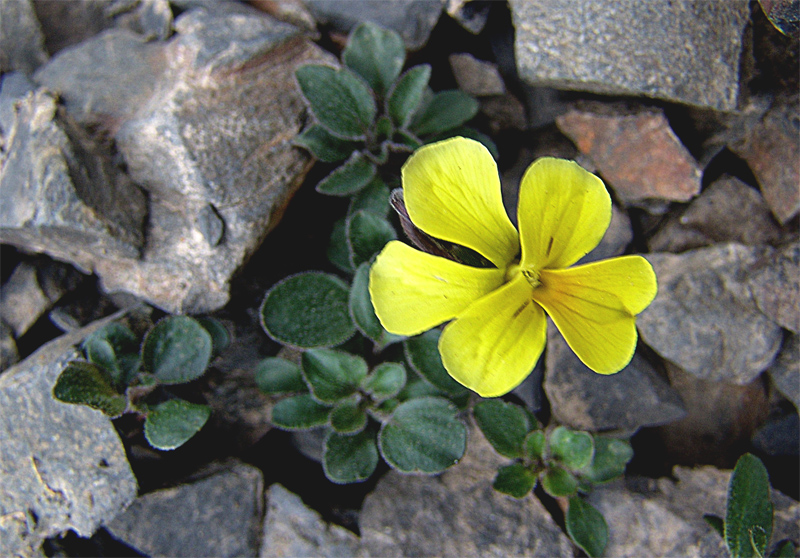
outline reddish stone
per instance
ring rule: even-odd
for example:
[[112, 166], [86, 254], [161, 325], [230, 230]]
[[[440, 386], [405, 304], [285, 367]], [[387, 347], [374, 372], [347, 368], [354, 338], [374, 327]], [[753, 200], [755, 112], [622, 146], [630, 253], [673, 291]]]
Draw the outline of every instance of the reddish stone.
[[671, 129], [662, 111], [648, 110], [631, 113], [609, 113], [608, 109], [599, 112], [574, 109], [556, 118], [557, 126], [574, 141], [581, 153], [586, 154], [594, 163], [602, 176], [624, 202], [633, 203], [649, 199], [656, 199], [672, 201], [688, 201], [699, 193], [701, 185], [701, 169]]

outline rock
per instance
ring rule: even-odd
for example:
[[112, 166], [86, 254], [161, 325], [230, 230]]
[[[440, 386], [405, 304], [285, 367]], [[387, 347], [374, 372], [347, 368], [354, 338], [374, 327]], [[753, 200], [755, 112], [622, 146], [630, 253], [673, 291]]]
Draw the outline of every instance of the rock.
[[48, 55], [44, 48], [44, 37], [31, 0], [3, 0], [0, 4], [0, 74], [17, 71], [27, 74], [32, 74], [39, 66], [47, 61]]
[[554, 418], [561, 424], [577, 429], [596, 432], [616, 429], [630, 434], [642, 427], [660, 425], [680, 419], [686, 414], [681, 398], [642, 356], [635, 354], [631, 363], [617, 374], [605, 376], [594, 373], [581, 362], [568, 346], [561, 335], [551, 322], [548, 328], [545, 383], [544, 388], [549, 400]]
[[791, 401], [797, 409], [800, 409], [800, 336], [793, 334], [789, 334], [786, 338], [779, 354], [775, 361], [768, 370], [769, 375], [780, 392]]
[[749, 280], [752, 292], [759, 309], [778, 324], [795, 333], [800, 333], [800, 240], [782, 247], [773, 255], [760, 261], [752, 271]]
[[[643, 556], [662, 557], [679, 556], [696, 557], [725, 557], [729, 555], [722, 538], [703, 520], [704, 513], [725, 517], [728, 484], [731, 472], [707, 467], [695, 469], [675, 467], [672, 474], [678, 481], [665, 478], [650, 482], [650, 489], [642, 493], [624, 489], [619, 482], [601, 487], [590, 494], [588, 499], [604, 516], [610, 528], [609, 541], [605, 551], [606, 556], [633, 557]], [[775, 509], [774, 538], [778, 540], [787, 537], [797, 539], [800, 529], [800, 504], [777, 491], [773, 491], [773, 502]]]
[[690, 251], [679, 255], [661, 253], [645, 255], [656, 271], [659, 287], [655, 300], [637, 317], [637, 325], [642, 339], [660, 355], [701, 379], [730, 382], [742, 385], [749, 383], [771, 364], [780, 347], [782, 330], [760, 311], [751, 292], [748, 273], [772, 253], [769, 247], [747, 247], [733, 242]]
[[257, 555], [259, 535], [263, 510], [263, 478], [260, 470], [243, 463], [234, 463], [223, 470], [197, 481], [145, 494], [136, 499], [126, 511], [106, 526], [112, 536], [148, 555], [184, 557], [203, 556], [233, 557]]
[[360, 22], [370, 21], [385, 28], [395, 30], [403, 39], [407, 49], [414, 51], [423, 47], [437, 22], [444, 6], [445, 0], [385, 0], [381, 2], [343, 2], [339, 0], [305, 0], [307, 6], [318, 22], [324, 24], [329, 24], [339, 31], [347, 33]]
[[[57, 56], [35, 77], [60, 93], [82, 123], [100, 122], [112, 134], [132, 179], [150, 192], [146, 238], [141, 257], [105, 257], [94, 255], [91, 263], [106, 292], [127, 291], [170, 313], [206, 313], [222, 307], [229, 298], [229, 279], [277, 223], [312, 162], [306, 153], [291, 144], [304, 125], [307, 109], [294, 80], [294, 69], [305, 63], [333, 63], [333, 58], [299, 34], [299, 30], [240, 3], [226, 2], [191, 8], [175, 20], [176, 35], [167, 43], [148, 43], [124, 30], [108, 31]], [[78, 82], [72, 74], [75, 66], [89, 68]], [[118, 94], [110, 83], [130, 84], [129, 90]], [[103, 66], [93, 64], [97, 51], [103, 52]], [[99, 84], [87, 91], [82, 81]]]
[[764, 383], [759, 379], [743, 385], [701, 379], [668, 363], [667, 370], [671, 385], [683, 401], [687, 412], [684, 418], [661, 427], [659, 432], [669, 454], [680, 463], [707, 463], [722, 467], [732, 467], [743, 448], [748, 445], [756, 429], [764, 423], [769, 411], [769, 403]]
[[19, 361], [19, 354], [17, 348], [15, 339], [10, 327], [0, 320], [0, 373], [4, 371]]
[[610, 6], [587, 0], [548, 0], [542, 1], [512, 0], [510, 4], [516, 33], [516, 59], [521, 79], [531, 84], [606, 94], [639, 95], [724, 111], [736, 110], [739, 93], [739, 71], [744, 32], [750, 16], [749, 1], [742, 0], [720, 3], [698, 3], [691, 0], [676, 0], [665, 5], [629, 0], [617, 2]]
[[313, 556], [323, 558], [331, 558], [357, 555], [360, 544], [359, 538], [352, 532], [340, 526], [326, 523], [317, 512], [307, 507], [299, 496], [290, 492], [279, 484], [274, 484], [267, 490], [267, 507], [259, 558]]
[[666, 224], [650, 239], [649, 246], [652, 251], [682, 252], [689, 249], [712, 245], [717, 242], [733, 241], [747, 245], [774, 244], [782, 237], [782, 232], [760, 193], [737, 178], [725, 175], [706, 188], [681, 214], [670, 217]]
[[752, 439], [753, 446], [757, 452], [773, 457], [792, 456], [797, 457], [800, 452], [797, 441], [800, 437], [800, 416], [796, 410], [771, 418], [760, 428], [755, 433]]
[[480, 100], [481, 112], [487, 116], [489, 120], [489, 127], [493, 134], [509, 129], [523, 130], [527, 129], [527, 124], [526, 109], [518, 98], [509, 93], [503, 95], [487, 97]]
[[19, 72], [15, 72], [3, 75], [0, 81], [0, 129], [7, 134], [9, 133], [16, 120], [16, 112], [15, 103], [36, 89], [36, 85], [24, 74]]
[[252, 0], [248, 3], [253, 6], [279, 20], [309, 31], [316, 31], [316, 22], [306, 6], [302, 0]]
[[447, 0], [445, 11], [464, 28], [470, 32], [477, 35], [481, 33], [487, 23], [490, 6], [486, 3], [472, 0]]
[[28, 94], [17, 103], [16, 117], [7, 137], [7, 156], [0, 171], [0, 196], [5, 202], [0, 207], [0, 240], [30, 251], [45, 252], [58, 259], [69, 261], [88, 273], [99, 254], [106, 257], [138, 257], [143, 240], [141, 227], [145, 214], [145, 199], [141, 191], [115, 172], [108, 161], [95, 152], [100, 149], [76, 127], [57, 115], [55, 100], [42, 89]]
[[28, 262], [22, 262], [14, 270], [9, 279], [0, 290], [0, 318], [12, 328], [16, 339], [24, 334], [51, 306], [54, 301], [50, 300], [43, 292], [38, 282], [36, 268]]
[[581, 108], [574, 109], [556, 118], [557, 126], [574, 141], [580, 151], [591, 159], [603, 177], [624, 203], [633, 204], [650, 199], [674, 201], [687, 201], [700, 192], [702, 170], [674, 133], [662, 111], [649, 109], [628, 111], [594, 103]]
[[510, 556], [572, 557], [573, 553], [570, 542], [535, 496], [517, 500], [497, 492], [492, 487], [492, 482], [498, 468], [508, 461], [496, 454], [478, 429], [471, 429], [467, 453], [460, 463], [437, 477], [402, 475], [392, 470], [378, 481], [375, 491], [366, 497], [362, 510], [360, 527], [364, 551], [367, 556]]
[[778, 104], [772, 107], [741, 141], [731, 146], [732, 150], [747, 161], [757, 180], [766, 201], [779, 222], [785, 224], [800, 211], [800, 136], [797, 131], [800, 124], [800, 111], [797, 100], [789, 104]]
[[106, 13], [114, 17], [116, 27], [129, 29], [142, 35], [149, 40], [166, 40], [172, 32], [173, 14], [168, 0], [113, 0], [106, 9]]
[[83, 406], [62, 403], [52, 398], [53, 385], [67, 362], [80, 356], [74, 346], [90, 333], [119, 317], [119, 313], [76, 332], [65, 335], [45, 345], [23, 361], [13, 366], [0, 376], [0, 477], [0, 556], [29, 555], [35, 553], [43, 540], [71, 530], [83, 537], [90, 537], [100, 525], [110, 521], [135, 499], [137, 486], [122, 445], [111, 421], [100, 412]]
[[449, 55], [449, 62], [459, 88], [469, 94], [477, 97], [497, 95], [503, 95], [506, 91], [503, 79], [496, 66], [490, 62], [480, 60], [468, 53], [457, 53]]

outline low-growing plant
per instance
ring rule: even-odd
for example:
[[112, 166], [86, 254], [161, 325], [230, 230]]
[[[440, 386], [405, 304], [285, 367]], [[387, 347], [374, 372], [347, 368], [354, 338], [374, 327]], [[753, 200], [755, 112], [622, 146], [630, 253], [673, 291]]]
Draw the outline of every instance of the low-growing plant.
[[168, 316], [156, 323], [141, 339], [128, 327], [115, 321], [92, 333], [83, 341], [81, 349], [86, 359], [70, 361], [58, 377], [53, 389], [53, 396], [62, 402], [83, 405], [99, 410], [111, 418], [117, 418], [126, 413], [132, 413], [144, 417], [144, 436], [153, 447], [162, 450], [172, 450], [182, 445], [198, 432], [210, 417], [211, 409], [207, 405], [190, 402], [177, 397], [169, 391], [169, 386], [183, 384], [195, 380], [204, 374], [214, 354], [218, 354], [229, 342], [229, 335], [222, 323], [210, 318], [195, 319], [185, 316]]

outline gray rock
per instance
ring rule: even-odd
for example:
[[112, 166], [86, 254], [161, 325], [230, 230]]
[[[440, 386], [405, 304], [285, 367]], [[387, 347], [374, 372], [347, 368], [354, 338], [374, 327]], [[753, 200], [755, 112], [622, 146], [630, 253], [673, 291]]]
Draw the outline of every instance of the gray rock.
[[548, 331], [544, 388], [550, 402], [553, 415], [559, 424], [582, 430], [594, 431], [617, 430], [631, 434], [642, 427], [660, 425], [680, 419], [686, 414], [680, 397], [647, 361], [637, 353], [630, 364], [614, 375], [601, 375], [594, 373], [577, 358], [551, 322]]
[[[672, 471], [678, 482], [666, 478], [649, 482], [649, 489], [638, 492], [624, 489], [621, 483], [616, 483], [594, 490], [588, 500], [602, 512], [610, 528], [609, 541], [604, 555], [619, 557], [634, 557], [647, 556], [660, 557], [683, 556], [692, 558], [729, 556], [722, 539], [705, 521], [702, 516], [709, 513], [724, 518], [730, 472], [707, 467], [695, 469], [677, 467]], [[773, 490], [773, 503], [775, 507], [774, 535], [777, 541], [785, 537], [797, 539], [800, 528], [800, 504], [780, 493]]]
[[44, 48], [44, 37], [31, 0], [0, 0], [0, 74], [18, 71], [27, 74], [32, 74], [39, 66], [47, 61], [48, 55]]
[[285, 557], [289, 558], [309, 556], [324, 558], [338, 558], [358, 555], [360, 540], [355, 534], [340, 526], [326, 523], [319, 514], [305, 505], [300, 497], [290, 492], [279, 484], [274, 484], [267, 490], [267, 508], [259, 558]]
[[24, 74], [20, 72], [14, 72], [3, 75], [0, 81], [0, 128], [7, 133], [9, 133], [16, 119], [16, 114], [15, 103], [36, 89], [36, 85]]
[[407, 49], [414, 51], [424, 46], [443, 9], [445, 0], [385, 0], [381, 2], [352, 2], [337, 0], [305, 0], [306, 4], [314, 17], [321, 23], [330, 24], [339, 31], [348, 32], [360, 22], [369, 21], [397, 32], [403, 39]]
[[1, 321], [0, 322], [0, 372], [4, 371], [11, 366], [19, 362], [19, 354], [17, 348], [15, 339], [11, 329], [8, 325]]
[[43, 292], [38, 282], [36, 268], [28, 262], [22, 262], [14, 270], [8, 280], [0, 289], [0, 318], [12, 328], [15, 337], [18, 338], [26, 332], [51, 306], [54, 301], [50, 300]]
[[375, 491], [366, 497], [362, 510], [360, 526], [364, 553], [369, 556], [446, 556], [451, 557], [498, 556], [573, 557], [571, 544], [536, 497], [531, 495], [519, 501], [492, 489], [492, 482], [498, 468], [508, 461], [495, 453], [478, 429], [470, 431], [467, 453], [460, 463], [437, 477], [403, 475], [391, 470], [379, 481]]
[[93, 260], [102, 254], [108, 257], [137, 257], [143, 240], [141, 226], [145, 213], [145, 199], [140, 190], [115, 173], [107, 161], [92, 151], [98, 148], [76, 127], [58, 116], [54, 99], [42, 89], [28, 94], [16, 104], [16, 118], [8, 133], [7, 156], [0, 171], [0, 197], [5, 201], [0, 207], [0, 241], [10, 243], [29, 251], [45, 252], [56, 258], [68, 261], [87, 272], [93, 268]]
[[129, 29], [140, 34], [149, 39], [165, 40], [171, 34], [173, 19], [172, 11], [168, 0], [112, 0], [104, 12], [115, 19], [115, 26]]
[[447, 0], [446, 7], [446, 12], [464, 28], [470, 32], [477, 35], [483, 30], [488, 20], [488, 15], [490, 7], [488, 3], [470, 0]]
[[789, 334], [786, 338], [779, 354], [772, 366], [768, 370], [768, 372], [778, 390], [794, 404], [797, 409], [800, 409], [800, 336], [793, 334]]
[[44, 539], [72, 530], [82, 537], [90, 537], [99, 526], [111, 520], [135, 499], [137, 487], [120, 440], [110, 420], [100, 412], [83, 406], [64, 404], [53, 399], [52, 390], [54, 383], [68, 361], [78, 357], [75, 345], [94, 330], [119, 317], [117, 314], [46, 344], [32, 355], [0, 375], [0, 473], [0, 556], [28, 555], [34, 553]]
[[106, 526], [112, 536], [148, 555], [184, 557], [211, 556], [223, 557], [256, 556], [258, 551], [258, 541], [263, 511], [263, 479], [260, 470], [242, 463], [234, 463], [222, 471], [192, 483], [156, 491], [141, 496], [134, 501], [127, 510]]
[[662, 111], [651, 109], [630, 109], [621, 106], [596, 103], [588, 103], [555, 118], [557, 125], [596, 166], [602, 176], [614, 190], [621, 200], [629, 205], [649, 200], [687, 201], [700, 192], [702, 169], [674, 133]]
[[759, 310], [753, 297], [747, 275], [762, 259], [770, 257], [771, 249], [766, 247], [748, 247], [730, 242], [675, 255], [659, 253], [646, 255], [656, 271], [659, 287], [655, 300], [636, 318], [641, 338], [663, 357], [702, 379], [747, 384], [770, 365], [779, 349], [782, 337], [781, 329]]
[[762, 427], [757, 430], [752, 439], [754, 449], [761, 454], [777, 457], [786, 456], [798, 456], [800, 449], [798, 442], [800, 438], [800, 416], [795, 410], [788, 413], [770, 418]]
[[467, 53], [457, 53], [449, 55], [449, 62], [459, 88], [473, 96], [482, 96], [503, 95], [506, 91], [504, 81], [495, 64], [478, 59]]
[[588, 0], [548, 0], [542, 1], [510, 0], [516, 35], [516, 57], [520, 78], [531, 84], [608, 94], [639, 95], [727, 111], [736, 110], [739, 93], [739, 67], [744, 31], [750, 15], [749, 1], [741, 0], [720, 3], [679, 0], [664, 4], [631, 0], [623, 0], [609, 5]]
[[670, 217], [668, 221], [649, 241], [649, 246], [652, 251], [679, 252], [694, 248], [708, 246], [717, 242], [733, 241], [749, 245], [775, 243], [781, 238], [782, 232], [760, 193], [737, 178], [725, 175], [706, 188], [686, 209], [682, 214]]
[[795, 333], [800, 333], [800, 240], [779, 248], [774, 255], [759, 262], [752, 271], [749, 281], [756, 303], [761, 311], [781, 326]]

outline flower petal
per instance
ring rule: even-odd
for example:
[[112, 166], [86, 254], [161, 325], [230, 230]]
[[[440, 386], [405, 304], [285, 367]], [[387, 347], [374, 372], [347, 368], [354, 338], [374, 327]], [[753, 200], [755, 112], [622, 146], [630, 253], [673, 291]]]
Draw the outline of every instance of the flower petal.
[[504, 279], [504, 270], [492, 268], [474, 268], [443, 258], [424, 253], [398, 241], [391, 241], [384, 248], [371, 268], [369, 288], [371, 299], [377, 316], [385, 329], [391, 333], [406, 335], [415, 335], [453, 318], [471, 303], [500, 286]]
[[448, 372], [455, 380], [484, 397], [495, 397], [507, 393], [522, 382], [531, 372], [543, 351], [546, 340], [546, 319], [541, 307], [531, 301], [531, 285], [520, 275], [509, 283], [472, 304], [444, 329], [438, 343], [443, 363]]
[[657, 291], [656, 276], [649, 262], [640, 256], [624, 256], [567, 269], [543, 270], [540, 276], [541, 285], [533, 291], [533, 299], [541, 305], [550, 316], [571, 348], [584, 364], [599, 374], [613, 374], [625, 367], [633, 356], [637, 339], [635, 316], [650, 304]]
[[598, 245], [609, 225], [611, 217], [611, 199], [602, 181], [572, 161], [552, 158], [540, 158], [527, 169], [522, 179], [518, 205], [518, 221], [522, 246], [522, 266], [540, 269], [569, 267]]
[[406, 207], [413, 223], [428, 235], [473, 249], [502, 269], [519, 253], [518, 233], [508, 217], [503, 205], [497, 167], [489, 151], [477, 141], [456, 137], [422, 147], [409, 158], [402, 168], [402, 180]]

